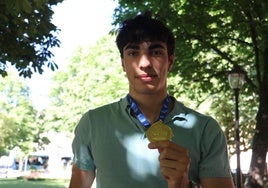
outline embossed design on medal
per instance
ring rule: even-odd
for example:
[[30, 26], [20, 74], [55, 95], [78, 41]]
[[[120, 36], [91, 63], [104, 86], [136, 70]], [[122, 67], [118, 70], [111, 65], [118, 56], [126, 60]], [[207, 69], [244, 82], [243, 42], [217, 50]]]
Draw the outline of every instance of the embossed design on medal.
[[171, 140], [173, 136], [174, 136], [172, 131], [170, 127], [165, 124], [160, 120], [151, 125], [151, 127], [146, 131], [146, 135], [149, 141], [151, 142], [160, 141]]

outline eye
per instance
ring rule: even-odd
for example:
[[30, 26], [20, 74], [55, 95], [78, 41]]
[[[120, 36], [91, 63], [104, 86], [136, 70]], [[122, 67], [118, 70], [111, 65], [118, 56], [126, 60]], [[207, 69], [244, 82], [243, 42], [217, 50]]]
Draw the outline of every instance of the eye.
[[138, 51], [136, 50], [127, 50], [126, 53], [127, 56], [136, 56], [138, 53]]
[[154, 56], [162, 56], [164, 53], [164, 51], [160, 49], [155, 49], [151, 51], [151, 55]]

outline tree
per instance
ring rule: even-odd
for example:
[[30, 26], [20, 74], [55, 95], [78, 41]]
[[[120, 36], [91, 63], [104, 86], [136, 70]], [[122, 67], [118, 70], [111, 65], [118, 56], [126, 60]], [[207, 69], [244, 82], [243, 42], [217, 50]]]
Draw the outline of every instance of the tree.
[[12, 143], [13, 140], [11, 139], [14, 139], [14, 136], [9, 137], [11, 136], [10, 135], [14, 134], [16, 131], [17, 130], [13, 128], [14, 122], [11, 118], [9, 118], [2, 114], [0, 114], [0, 148], [0, 156], [8, 154], [9, 150], [14, 147], [9, 147], [16, 145]]
[[[231, 98], [227, 96], [232, 96], [230, 89], [227, 82], [227, 72], [234, 67], [238, 67], [247, 71], [246, 82], [243, 91], [246, 101], [243, 102], [243, 106], [258, 109], [256, 116], [256, 123], [252, 145], [253, 153], [248, 176], [246, 187], [262, 187], [265, 168], [265, 159], [267, 154], [268, 140], [268, 36], [268, 5], [267, 1], [246, 1], [242, 0], [234, 1], [205, 1], [185, 0], [179, 1], [171, 0], [163, 1], [159, 0], [147, 1], [140, 1], [118, 0], [119, 5], [116, 9], [114, 15], [114, 25], [116, 25], [126, 18], [135, 16], [138, 13], [147, 10], [151, 10], [155, 13], [172, 28], [176, 36], [177, 45], [176, 50], [177, 60], [172, 74], [181, 76], [180, 87], [178, 91], [186, 94], [191, 98], [201, 102], [209, 96], [218, 96], [222, 91], [229, 101]], [[241, 112], [241, 119], [247, 119], [245, 118]]]
[[34, 109], [29, 98], [29, 89], [25, 83], [17, 77], [11, 74], [10, 75], [5, 82], [0, 82], [0, 109], [1, 107], [0, 116], [0, 154], [6, 154], [12, 149], [17, 146], [24, 152], [26, 153], [33, 148], [33, 142], [37, 136], [38, 128], [36, 121], [36, 116], [37, 112]]
[[33, 71], [42, 74], [44, 65], [47, 65], [51, 70], [55, 70], [57, 66], [52, 59], [53, 55], [50, 48], [58, 46], [60, 43], [56, 36], [58, 29], [51, 21], [53, 13], [52, 7], [63, 1], [64, 0], [37, 0], [39, 1], [31, 0], [0, 0], [0, 5], [0, 73], [3, 77], [7, 75], [8, 62], [19, 71], [19, 75], [25, 77], [31, 77]]
[[82, 114], [88, 110], [115, 100], [126, 94], [127, 88], [127, 81], [121, 67], [120, 57], [115, 45], [115, 40], [114, 36], [107, 36], [97, 41], [96, 45], [80, 48], [76, 51], [68, 64], [68, 66], [65, 71], [57, 73], [53, 79], [53, 87], [50, 94], [51, 102], [51, 106], [46, 111], [47, 118], [45, 122], [49, 122], [51, 128], [57, 131], [66, 131], [73, 132], [74, 127], [76, 126]]

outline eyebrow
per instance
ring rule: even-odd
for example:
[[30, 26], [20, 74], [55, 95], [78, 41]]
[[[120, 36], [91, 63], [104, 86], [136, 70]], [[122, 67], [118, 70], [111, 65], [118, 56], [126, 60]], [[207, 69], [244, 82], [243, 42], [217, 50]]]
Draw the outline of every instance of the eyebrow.
[[[155, 49], [158, 48], [165, 49], [165, 48], [162, 44], [156, 43], [157, 44], [153, 44], [149, 46], [149, 50]], [[124, 50], [131, 49], [138, 49], [136, 50], [140, 49], [139, 45], [137, 44], [128, 44], [124, 49]]]
[[151, 49], [160, 48], [165, 49], [165, 47], [161, 44], [155, 43], [157, 44], [150, 45], [149, 47], [150, 51]]
[[140, 48], [138, 44], [129, 44], [125, 46], [124, 49], [124, 50], [131, 49], [139, 49]]

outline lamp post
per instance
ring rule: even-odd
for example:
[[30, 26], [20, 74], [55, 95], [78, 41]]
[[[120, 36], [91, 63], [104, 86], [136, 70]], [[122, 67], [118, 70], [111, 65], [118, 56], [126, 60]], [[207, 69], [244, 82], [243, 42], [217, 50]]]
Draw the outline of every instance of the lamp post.
[[238, 103], [239, 91], [242, 86], [243, 86], [245, 79], [245, 77], [246, 73], [237, 66], [236, 65], [232, 71], [229, 71], [228, 76], [229, 83], [234, 92], [235, 100], [235, 138], [236, 150], [237, 160], [236, 179], [236, 188], [241, 188], [242, 181], [240, 163], [240, 148], [239, 123], [239, 114]]

